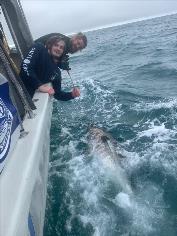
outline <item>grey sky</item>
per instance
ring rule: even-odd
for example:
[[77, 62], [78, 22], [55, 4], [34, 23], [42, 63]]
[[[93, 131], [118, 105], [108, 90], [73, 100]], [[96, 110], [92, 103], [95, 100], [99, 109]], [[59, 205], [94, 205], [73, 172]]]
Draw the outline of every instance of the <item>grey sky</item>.
[[146, 1], [142, 0], [136, 1], [132, 0], [128, 1], [124, 0], [116, 0], [118, 1], [110, 0], [89, 0], [84, 0], [80, 1], [72, 0], [21, 0], [22, 5], [30, 27], [32, 33], [34, 38], [51, 32], [55, 32], [68, 33], [81, 31], [93, 28], [111, 24], [124, 21], [131, 20], [139, 18], [167, 14], [165, 13], [177, 12], [177, 1], [169, 0], [164, 1], [156, 0], [150, 0]]

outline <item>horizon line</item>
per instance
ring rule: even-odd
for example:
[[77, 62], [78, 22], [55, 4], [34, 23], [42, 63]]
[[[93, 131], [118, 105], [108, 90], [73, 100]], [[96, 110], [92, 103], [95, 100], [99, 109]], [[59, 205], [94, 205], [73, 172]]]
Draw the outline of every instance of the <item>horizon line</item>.
[[[145, 17], [137, 18], [130, 20], [122, 21], [109, 24], [97, 26], [97, 27], [86, 29], [81, 31], [84, 32], [85, 32], [85, 33], [98, 30], [103, 29], [114, 27], [121, 25], [124, 25], [138, 22], [152, 19], [156, 18], [160, 18], [161, 17], [173, 15], [177, 14], [177, 10], [176, 12], [164, 13], [165, 14], [151, 16]], [[67, 35], [71, 35], [76, 33], [77, 32], [73, 33], [73, 32], [71, 33], [66, 33]]]

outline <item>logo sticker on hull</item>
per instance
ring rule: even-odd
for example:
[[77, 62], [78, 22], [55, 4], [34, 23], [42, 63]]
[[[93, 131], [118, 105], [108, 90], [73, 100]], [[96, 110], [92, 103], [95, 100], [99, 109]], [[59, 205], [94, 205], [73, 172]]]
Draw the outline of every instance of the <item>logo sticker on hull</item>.
[[11, 137], [11, 133], [13, 118], [12, 114], [8, 108], [4, 103], [2, 99], [0, 97], [0, 163], [2, 163], [6, 157], [8, 153], [10, 145]]

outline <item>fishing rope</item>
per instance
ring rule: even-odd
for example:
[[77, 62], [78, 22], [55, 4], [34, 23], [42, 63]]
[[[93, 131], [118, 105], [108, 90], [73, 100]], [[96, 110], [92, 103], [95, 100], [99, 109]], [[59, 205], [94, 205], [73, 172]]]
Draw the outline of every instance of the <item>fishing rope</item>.
[[67, 69], [67, 72], [70, 78], [73, 88], [75, 88], [75, 86], [73, 80], [69, 71]]
[[3, 46], [5, 50], [9, 56], [10, 63], [14, 70], [17, 75], [18, 75], [20, 71], [19, 70], [13, 60], [11, 59], [10, 54], [10, 48], [8, 44], [8, 42], [3, 29], [1, 22], [0, 23], [0, 28], [3, 38]]
[[7, 52], [6, 54], [4, 47], [3, 49], [3, 44], [1, 39], [0, 41], [0, 57], [4, 66], [5, 69], [8, 75], [9, 79], [17, 90], [19, 95], [20, 95], [21, 103], [22, 101], [25, 110], [29, 115], [30, 119], [31, 118], [33, 117], [33, 113], [28, 101], [27, 102], [26, 96], [19, 82], [16, 78], [10, 66], [8, 65], [10, 64], [7, 58]]

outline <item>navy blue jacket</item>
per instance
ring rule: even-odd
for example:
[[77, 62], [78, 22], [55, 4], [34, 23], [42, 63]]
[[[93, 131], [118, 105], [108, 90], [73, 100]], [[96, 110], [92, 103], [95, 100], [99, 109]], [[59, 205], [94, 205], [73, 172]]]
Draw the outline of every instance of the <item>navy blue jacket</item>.
[[51, 82], [55, 91], [54, 97], [59, 100], [67, 101], [68, 100], [73, 99], [71, 92], [65, 92], [61, 91], [61, 73], [59, 67], [58, 68], [59, 65], [54, 62], [51, 56], [48, 52], [48, 51], [43, 44], [39, 43], [35, 43], [32, 47], [25, 59], [23, 61], [21, 67], [20, 76], [30, 95], [33, 97], [35, 90], [40, 86], [46, 83], [47, 83]]

